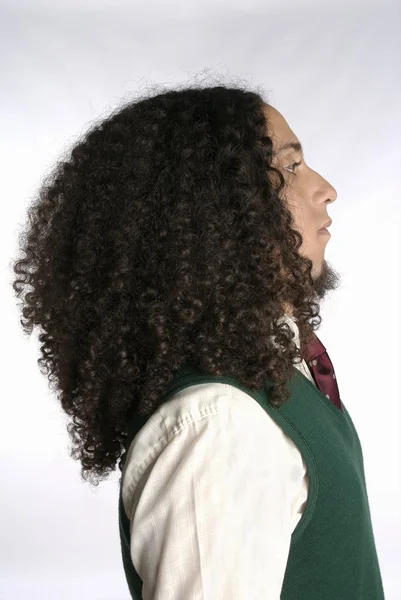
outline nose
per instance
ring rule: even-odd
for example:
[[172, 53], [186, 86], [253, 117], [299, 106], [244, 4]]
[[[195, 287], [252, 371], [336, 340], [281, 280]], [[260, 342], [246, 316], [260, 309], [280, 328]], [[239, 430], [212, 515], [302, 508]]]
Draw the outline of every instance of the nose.
[[326, 180], [322, 177], [320, 176], [323, 182], [322, 189], [322, 197], [323, 195], [325, 201], [329, 200], [331, 204], [333, 202], [337, 199], [337, 192], [335, 188]]
[[333, 202], [337, 199], [337, 192], [335, 188], [329, 183], [330, 193], [329, 197], [332, 203]]

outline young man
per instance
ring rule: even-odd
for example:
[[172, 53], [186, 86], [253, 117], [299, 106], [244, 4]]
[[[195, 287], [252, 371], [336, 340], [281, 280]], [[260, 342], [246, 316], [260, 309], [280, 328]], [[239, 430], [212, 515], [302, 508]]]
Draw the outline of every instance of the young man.
[[42, 356], [60, 390], [62, 407], [74, 419], [68, 429], [75, 446], [72, 456], [81, 460], [83, 477], [104, 475], [115, 467], [123, 449], [118, 512], [123, 564], [132, 598], [151, 600], [383, 600], [384, 596], [371, 523], [360, 440], [340, 394], [331, 361], [315, 333], [320, 302], [340, 279], [323, 257], [330, 237], [328, 206], [337, 199], [334, 187], [305, 163], [298, 139], [281, 114], [252, 91], [224, 86], [169, 91], [131, 103], [92, 128], [46, 180], [30, 213], [28, 230], [23, 237], [25, 257], [15, 264], [15, 291], [26, 285], [23, 325], [28, 332], [38, 323], [42, 328]]
[[[335, 379], [335, 372], [318, 363], [323, 383], [314, 376], [318, 362], [304, 360], [294, 365], [302, 375], [293, 386], [293, 401], [279, 414], [272, 413], [263, 397], [250, 398], [250, 391], [223, 377], [217, 382], [195, 370], [182, 371], [181, 384], [147, 422], [135, 421], [129, 439], [136, 435], [127, 454], [120, 503], [120, 524], [124, 554], [124, 528], [128, 532], [127, 515], [130, 520], [129, 564], [125, 567], [133, 598], [277, 600], [383, 599], [384, 595], [371, 526], [364, 481], [360, 443], [351, 419], [339, 398], [331, 398], [323, 378]], [[301, 144], [280, 112], [268, 105], [263, 105], [274, 150], [272, 163], [284, 175], [286, 198], [296, 228], [302, 235], [301, 253], [312, 261], [311, 273], [315, 297], [320, 300], [339, 285], [339, 276], [325, 260], [325, 250], [330, 237], [328, 207], [338, 196], [332, 185], [305, 163]], [[293, 331], [295, 344], [300, 348], [299, 330], [290, 304], [283, 303], [283, 320]], [[142, 575], [140, 580], [133, 564]]]

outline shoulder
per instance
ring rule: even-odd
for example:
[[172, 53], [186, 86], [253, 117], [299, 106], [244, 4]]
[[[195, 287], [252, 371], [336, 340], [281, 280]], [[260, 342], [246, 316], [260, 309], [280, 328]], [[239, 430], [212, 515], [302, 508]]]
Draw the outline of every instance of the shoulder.
[[144, 475], [152, 470], [167, 471], [176, 460], [185, 461], [189, 469], [196, 470], [198, 463], [207, 460], [213, 462], [216, 466], [236, 463], [240, 472], [239, 460], [249, 469], [263, 457], [266, 469], [274, 467], [277, 471], [297, 468], [300, 475], [303, 467], [301, 455], [292, 441], [268, 413], [250, 396], [233, 385], [212, 382], [194, 385], [182, 390], [158, 407], [132, 441], [128, 450], [123, 477], [123, 486], [122, 495], [127, 514], [131, 514], [133, 494], [137, 487], [142, 488]]

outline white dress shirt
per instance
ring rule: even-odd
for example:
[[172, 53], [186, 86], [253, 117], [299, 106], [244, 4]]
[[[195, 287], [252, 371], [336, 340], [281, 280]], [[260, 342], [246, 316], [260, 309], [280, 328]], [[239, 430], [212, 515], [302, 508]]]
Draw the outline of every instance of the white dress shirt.
[[[131, 522], [131, 559], [143, 583], [143, 599], [150, 600], [279, 600], [290, 547], [291, 535], [302, 515], [308, 495], [308, 477], [305, 463], [295, 444], [252, 397], [230, 384], [207, 383], [194, 385], [175, 394], [156, 410], [131, 442], [123, 474], [122, 500], [126, 513]], [[294, 330], [296, 342], [299, 348], [298, 328], [294, 318], [284, 315], [284, 319]], [[315, 383], [306, 362], [293, 364]]]

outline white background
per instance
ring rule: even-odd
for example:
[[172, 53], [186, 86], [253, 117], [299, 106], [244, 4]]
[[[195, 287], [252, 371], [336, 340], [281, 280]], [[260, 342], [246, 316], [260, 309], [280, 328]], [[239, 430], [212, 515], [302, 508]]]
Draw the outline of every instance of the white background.
[[399, 2], [350, 0], [339, 2], [281, 0], [213, 2], [181, 0], [174, 3], [90, 0], [3, 1], [0, 9], [1, 103], [1, 196], [0, 211], [2, 372], [0, 442], [1, 480], [0, 600], [129, 600], [120, 554], [117, 505], [119, 471], [95, 490], [80, 480], [78, 463], [70, 458], [66, 420], [37, 365], [38, 339], [23, 337], [11, 284], [12, 274], [9, 264], [15, 252], [18, 226], [43, 176], [58, 157], [90, 124], [150, 85], [193, 83], [195, 74], [203, 85], [210, 74], [263, 87], [270, 102], [280, 111], [304, 146], [307, 163], [333, 184], [339, 196], [329, 210], [332, 237], [326, 246], [326, 258], [342, 276], [342, 286], [322, 305], [323, 322], [319, 334], [334, 363], [341, 395], [357, 427], [362, 442], [373, 525], [387, 600], [401, 600], [399, 561], [401, 555], [400, 334], [401, 129], [400, 125], [401, 89], [401, 11]]

